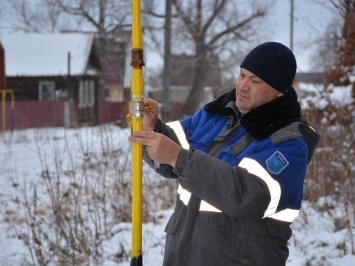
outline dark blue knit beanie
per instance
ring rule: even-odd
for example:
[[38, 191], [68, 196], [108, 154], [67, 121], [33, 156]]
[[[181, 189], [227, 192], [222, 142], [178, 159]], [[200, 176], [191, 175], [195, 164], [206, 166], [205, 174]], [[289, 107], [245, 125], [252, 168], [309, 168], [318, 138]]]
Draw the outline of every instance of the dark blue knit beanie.
[[266, 42], [255, 47], [245, 58], [240, 67], [248, 70], [268, 84], [275, 89], [285, 94], [289, 92], [293, 82], [296, 72], [297, 65], [295, 57], [291, 50], [283, 44], [275, 42]]

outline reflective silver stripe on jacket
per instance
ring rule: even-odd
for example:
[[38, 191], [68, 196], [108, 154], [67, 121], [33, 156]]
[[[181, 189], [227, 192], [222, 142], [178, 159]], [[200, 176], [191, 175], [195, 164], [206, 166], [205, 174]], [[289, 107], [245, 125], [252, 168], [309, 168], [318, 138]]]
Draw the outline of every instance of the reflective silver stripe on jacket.
[[[279, 212], [269, 215], [268, 218], [270, 218], [282, 221], [289, 222], [293, 222], [299, 214], [299, 210], [287, 209], [286, 209]], [[190, 192], [184, 188], [179, 184], [178, 189], [178, 193], [180, 196], [180, 200], [187, 206], [191, 197], [191, 192]], [[201, 200], [200, 207], [199, 211], [215, 212], [219, 212], [220, 213], [221, 211], [203, 200]]]
[[179, 184], [177, 192], [180, 196], [180, 200], [187, 206], [191, 197], [191, 192], [189, 192], [189, 191], [185, 189]]
[[[281, 193], [281, 189], [279, 183], [273, 179], [265, 169], [255, 160], [248, 158], [244, 158], [239, 164], [238, 166], [246, 169], [249, 173], [257, 176], [263, 180], [267, 185], [270, 193], [271, 199], [267, 209], [264, 214], [264, 218], [268, 217], [274, 219], [287, 222], [291, 222], [295, 220], [299, 213], [299, 210], [286, 209], [282, 211], [275, 213], [280, 199]], [[189, 144], [186, 138], [185, 133], [179, 121], [167, 123], [167, 125], [172, 129], [173, 129], [181, 144], [184, 149], [189, 149]], [[180, 200], [187, 206], [189, 201], [191, 197], [191, 193], [180, 185], [179, 185], [178, 189], [178, 193], [180, 196]], [[201, 199], [200, 211], [217, 212], [221, 212], [220, 210]]]
[[175, 133], [178, 138], [180, 143], [184, 149], [189, 149], [190, 146], [189, 145], [188, 141], [187, 141], [185, 133], [179, 121], [173, 121], [175, 122], [171, 122], [167, 123], [167, 124], [170, 128], [174, 130]]
[[[189, 144], [186, 138], [185, 132], [184, 131], [179, 121], [174, 121], [176, 122], [170, 122], [166, 124], [173, 130], [178, 138], [180, 143], [184, 149], [189, 149]], [[191, 192], [190, 192], [184, 188], [179, 184], [178, 191], [177, 191], [180, 196], [180, 200], [187, 206], [191, 196]], [[221, 212], [221, 211], [206, 202], [202, 200], [201, 199], [200, 210], [200, 211]]]
[[270, 202], [267, 209], [264, 214], [264, 218], [275, 213], [280, 199], [281, 193], [281, 189], [279, 183], [273, 179], [265, 169], [255, 160], [248, 158], [243, 158], [241, 162], [240, 162], [238, 166], [245, 169], [251, 174], [255, 175], [262, 179], [266, 184], [268, 187], [271, 198]]
[[[179, 184], [177, 192], [180, 196], [180, 200], [187, 206], [191, 197], [191, 192], [184, 188]], [[221, 211], [204, 201], [202, 200], [201, 199], [200, 209], [198, 210], [203, 211], [218, 212], [222, 212]]]
[[200, 208], [199, 210], [202, 211], [217, 212], [221, 212], [221, 211], [208, 203], [202, 200], [201, 199]]
[[287, 209], [283, 210], [274, 214], [268, 216], [268, 218], [270, 218], [282, 221], [288, 222], [292, 222], [296, 219], [299, 214], [300, 211], [298, 210], [290, 209]]

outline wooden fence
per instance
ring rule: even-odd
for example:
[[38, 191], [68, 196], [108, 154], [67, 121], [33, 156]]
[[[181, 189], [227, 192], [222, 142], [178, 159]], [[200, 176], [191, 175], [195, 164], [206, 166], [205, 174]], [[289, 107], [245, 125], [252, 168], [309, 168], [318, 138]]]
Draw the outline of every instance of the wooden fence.
[[[68, 126], [68, 120], [70, 116], [70, 126], [76, 125], [80, 127], [80, 123], [78, 120], [78, 111], [77, 104], [74, 100], [72, 103], [66, 103], [66, 99], [60, 99], [56, 101], [15, 101], [14, 109], [11, 109], [11, 102], [6, 100], [6, 130], [33, 128], [42, 127], [61, 127]], [[90, 124], [100, 124], [114, 122], [118, 120], [124, 120], [128, 110], [127, 103], [123, 102], [108, 102], [103, 100], [98, 102], [97, 113], [97, 121], [90, 121]], [[2, 120], [2, 104], [0, 101], [0, 120]], [[70, 106], [66, 109], [65, 105]]]

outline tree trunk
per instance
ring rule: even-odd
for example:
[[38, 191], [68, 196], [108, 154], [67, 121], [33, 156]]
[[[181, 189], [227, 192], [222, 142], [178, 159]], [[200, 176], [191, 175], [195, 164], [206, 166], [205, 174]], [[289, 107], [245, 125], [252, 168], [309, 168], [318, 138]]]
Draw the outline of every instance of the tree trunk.
[[205, 83], [207, 75], [208, 65], [207, 67], [208, 62], [206, 56], [207, 58], [207, 46], [204, 44], [196, 44], [196, 52], [195, 73], [192, 88], [186, 101], [184, 105], [183, 112], [183, 116], [190, 116], [200, 108], [203, 100]]
[[171, 79], [170, 75], [171, 67], [171, 0], [166, 0], [166, 6], [165, 29], [165, 33], [164, 56], [164, 61], [163, 84], [163, 106], [162, 119], [167, 122], [170, 121], [170, 85]]

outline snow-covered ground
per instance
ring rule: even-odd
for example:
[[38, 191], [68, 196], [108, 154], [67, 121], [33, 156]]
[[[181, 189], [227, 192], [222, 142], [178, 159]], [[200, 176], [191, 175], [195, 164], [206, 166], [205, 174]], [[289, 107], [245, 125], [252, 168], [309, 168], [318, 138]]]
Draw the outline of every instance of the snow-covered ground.
[[[37, 146], [41, 148], [41, 156], [48, 156], [54, 152], [54, 146], [59, 150], [66, 150], [67, 141], [77, 141], [79, 134], [83, 145], [89, 145], [83, 149], [96, 149], [92, 144], [97, 141], [96, 137], [103, 131], [118, 135], [116, 146], [128, 147], [126, 141], [129, 132], [113, 126], [104, 125], [96, 128], [68, 129], [33, 129], [16, 131], [11, 135], [10, 131], [0, 138], [0, 160], [1, 170], [0, 174], [1, 214], [4, 214], [5, 202], [7, 211], [12, 209], [14, 179], [15, 175], [20, 185], [25, 180], [29, 183], [40, 185], [41, 181], [41, 174], [44, 160], [40, 160]], [[304, 201], [302, 213], [293, 224], [294, 233], [290, 243], [290, 256], [287, 265], [355, 265], [355, 256], [349, 255], [350, 245], [341, 246], [349, 236], [349, 231], [345, 229], [335, 232], [334, 217], [341, 216], [342, 208], [337, 207], [338, 214], [317, 211], [308, 203]], [[143, 237], [144, 265], [162, 265], [165, 233], [164, 228], [173, 209], [155, 211], [155, 223], [150, 222], [143, 225]], [[23, 260], [28, 256], [28, 250], [20, 239], [16, 238], [15, 230], [3, 218], [0, 224], [0, 257], [1, 265], [22, 265]], [[131, 245], [131, 223], [121, 223], [114, 226], [110, 229], [111, 237], [106, 239], [102, 242], [103, 253], [105, 258], [101, 265], [117, 265], [115, 261], [110, 259], [117, 251], [120, 243], [129, 250]], [[70, 142], [70, 149], [80, 147]], [[38, 194], [45, 196], [46, 192], [39, 189]], [[318, 203], [320, 211], [325, 199]], [[118, 265], [130, 265], [129, 260]], [[45, 162], [51, 165], [49, 158]], [[67, 160], [62, 157], [64, 165]], [[156, 175], [157, 179], [162, 178]], [[308, 260], [310, 264], [306, 264]]]
[[[127, 138], [130, 133], [128, 129], [124, 129], [111, 125], [103, 125], [98, 127], [74, 129], [52, 128], [20, 130], [12, 133], [8, 132], [0, 137], [0, 265], [31, 265], [31, 255], [23, 240], [18, 237], [20, 232], [32, 232], [25, 225], [24, 219], [29, 219], [25, 208], [20, 208], [18, 203], [26, 199], [31, 200], [35, 190], [38, 199], [36, 205], [44, 210], [50, 205], [49, 190], [48, 184], [56, 185], [44, 177], [47, 169], [49, 174], [56, 178], [60, 176], [61, 193], [68, 192], [75, 193], [74, 189], [65, 190], [75, 182], [88, 182], [87, 185], [96, 191], [104, 177], [107, 188], [120, 178], [122, 184], [127, 184], [122, 181], [130, 178], [130, 163], [129, 159], [130, 149]], [[289, 242], [290, 254], [287, 264], [292, 266], [309, 265], [355, 266], [355, 256], [351, 254], [350, 230], [346, 227], [340, 230], [334, 222], [345, 216], [345, 206], [336, 202], [332, 202], [331, 198], [321, 198], [317, 205], [312, 205], [308, 202], [304, 202], [301, 214], [292, 225], [293, 235]], [[149, 212], [150, 217], [149, 222], [143, 224], [143, 261], [146, 266], [157, 266], [162, 264], [163, 259], [165, 235], [164, 230], [166, 224], [173, 211], [173, 204], [168, 208], [164, 207], [164, 201], [159, 194], [171, 194], [170, 190], [166, 191], [164, 186], [152, 184], [149, 192], [152, 198], [147, 198], [153, 208]], [[100, 251], [102, 255], [99, 265], [117, 265], [122, 266], [130, 264], [129, 259], [131, 243], [131, 225], [129, 221], [112, 224], [113, 218], [109, 212], [105, 237], [101, 237]], [[144, 171], [144, 187], [163, 179], [145, 166]], [[43, 219], [43, 229], [50, 234], [52, 227], [48, 218], [42, 215]], [[118, 253], [125, 254], [127, 259], [120, 263], [116, 258]], [[343, 90], [337, 94], [340, 102], [347, 99]], [[115, 200], [118, 195], [107, 193], [107, 199]], [[83, 194], [83, 206], [90, 207]], [[29, 194], [23, 195], [19, 194], [20, 188]], [[315, 94], [306, 97], [318, 98]], [[86, 175], [90, 179], [79, 179]], [[75, 176], [70, 172], [75, 168]], [[351, 232], [355, 237], [355, 227]], [[83, 209], [81, 215], [87, 216]], [[89, 265], [98, 265], [93, 262]]]

